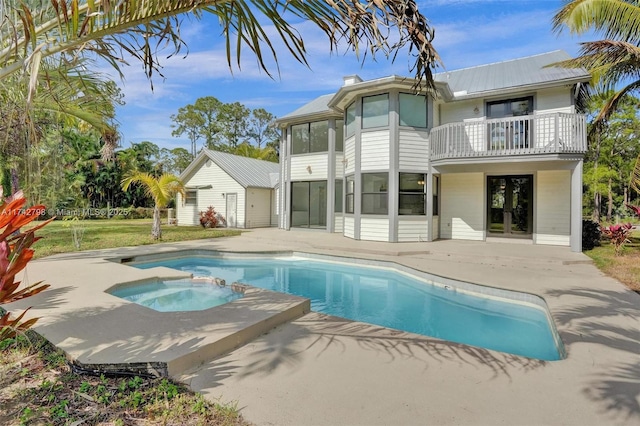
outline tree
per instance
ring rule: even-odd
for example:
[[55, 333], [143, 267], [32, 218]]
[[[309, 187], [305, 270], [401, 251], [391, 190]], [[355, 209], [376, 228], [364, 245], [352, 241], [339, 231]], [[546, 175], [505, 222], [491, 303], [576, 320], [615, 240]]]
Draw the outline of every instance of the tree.
[[219, 145], [229, 151], [233, 151], [242, 143], [246, 141], [249, 135], [247, 129], [250, 110], [238, 102], [224, 104], [221, 106], [218, 116], [218, 120], [221, 130], [219, 133]]
[[154, 201], [154, 207], [153, 222], [151, 234], [154, 240], [162, 239], [161, 226], [160, 209], [165, 208], [174, 197], [176, 193], [180, 193], [184, 200], [185, 194], [184, 185], [178, 177], [174, 175], [166, 173], [157, 178], [148, 173], [140, 172], [135, 172], [130, 174], [122, 180], [122, 188], [126, 192], [133, 183], [141, 183], [147, 193]]
[[278, 139], [279, 133], [275, 125], [275, 116], [262, 108], [252, 110], [249, 122], [248, 135], [259, 149], [262, 148], [263, 145]]
[[[581, 43], [580, 57], [559, 63], [559, 65], [572, 68], [585, 68], [593, 75], [594, 79], [606, 88], [612, 91], [594, 121], [594, 131], [598, 130], [617, 108], [626, 95], [637, 91], [640, 87], [640, 16], [640, 6], [637, 1], [619, 0], [575, 0], [567, 2], [553, 18], [553, 27], [556, 32], [560, 32], [566, 28], [572, 33], [581, 34], [591, 31], [604, 36], [603, 40]], [[622, 88], [613, 90], [618, 84], [622, 84]]]
[[272, 147], [268, 146], [261, 148], [255, 146], [245, 141], [236, 147], [231, 153], [242, 156], [261, 160], [274, 162], [278, 162], [278, 154]]
[[204, 138], [205, 145], [210, 149], [216, 149], [216, 136], [221, 130], [218, 118], [219, 111], [223, 103], [216, 98], [211, 96], [198, 98], [194, 104], [190, 104], [180, 108], [177, 114], [171, 116], [171, 120], [174, 121], [173, 127], [172, 136], [177, 137], [182, 136], [185, 132], [191, 141], [191, 149], [192, 159], [197, 155], [196, 143], [200, 138]]
[[[0, 25], [0, 83], [13, 74], [28, 80], [25, 99], [28, 110], [32, 96], [39, 89], [52, 90], [40, 76], [40, 66], [47, 57], [58, 57], [65, 63], [73, 64], [91, 54], [109, 63], [119, 72], [123, 51], [142, 62], [147, 77], [160, 72], [159, 57], [179, 53], [185, 46], [180, 35], [180, 14], [189, 13], [198, 18], [204, 11], [218, 17], [226, 40], [227, 60], [230, 67], [234, 57], [239, 68], [242, 47], [249, 48], [255, 55], [259, 67], [270, 73], [266, 64], [270, 56], [278, 64], [276, 49], [263, 25], [272, 25], [284, 45], [286, 51], [303, 64], [307, 64], [305, 47], [302, 36], [287, 19], [293, 18], [314, 23], [328, 38], [331, 51], [344, 44], [357, 53], [380, 54], [393, 58], [406, 45], [416, 60], [412, 68], [418, 82], [430, 88], [434, 87], [432, 70], [441, 62], [432, 44], [434, 33], [427, 20], [419, 11], [414, 0], [383, 0], [371, 2], [340, 0], [328, 2], [317, 0], [293, 0], [285, 2], [276, 2], [265, 0], [240, 0], [232, 2], [225, 0], [149, 0], [141, 3], [130, 0], [121, 0], [115, 8], [112, 1], [100, 0], [83, 2], [59, 0], [44, 2], [7, 0], [2, 3], [6, 9]], [[115, 133], [106, 129], [103, 136], [107, 150], [117, 147]], [[391, 33], [390, 28], [397, 29], [397, 34]]]

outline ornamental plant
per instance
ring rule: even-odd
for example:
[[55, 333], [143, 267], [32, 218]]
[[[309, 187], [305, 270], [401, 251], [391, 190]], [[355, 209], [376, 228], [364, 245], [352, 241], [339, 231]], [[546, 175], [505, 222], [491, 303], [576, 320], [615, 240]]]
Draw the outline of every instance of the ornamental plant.
[[[26, 200], [21, 191], [6, 199], [3, 199], [3, 189], [0, 185], [0, 304], [5, 304], [32, 296], [46, 289], [50, 285], [39, 282], [20, 288], [21, 282], [16, 280], [16, 275], [25, 268], [34, 255], [34, 250], [30, 247], [41, 238], [34, 235], [36, 231], [51, 222], [52, 218], [28, 230], [22, 230], [21, 228], [33, 221], [46, 209], [43, 205], [38, 205], [25, 209]], [[0, 313], [0, 341], [13, 337], [19, 332], [25, 331], [36, 323], [37, 317], [21, 322], [28, 309], [16, 318], [12, 318], [10, 312]]]
[[209, 206], [206, 211], [202, 211], [199, 213], [200, 217], [199, 221], [203, 228], [216, 228], [219, 224], [223, 226], [226, 222], [224, 218], [217, 212], [213, 206]]
[[630, 234], [633, 227], [629, 222], [625, 224], [617, 224], [606, 227], [601, 227], [602, 234], [609, 239], [614, 246], [615, 254], [620, 255], [625, 244], [630, 242], [628, 238]]
[[626, 204], [626, 207], [633, 211], [633, 212], [636, 216], [640, 217], [640, 206], [630, 205], [632, 204]]

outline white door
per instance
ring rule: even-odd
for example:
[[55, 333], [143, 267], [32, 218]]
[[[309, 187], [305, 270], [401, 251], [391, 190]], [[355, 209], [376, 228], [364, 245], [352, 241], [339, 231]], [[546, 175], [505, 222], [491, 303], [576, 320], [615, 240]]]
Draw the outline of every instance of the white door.
[[237, 211], [237, 193], [227, 193], [226, 198], [227, 226], [233, 228], [237, 227], [236, 219]]

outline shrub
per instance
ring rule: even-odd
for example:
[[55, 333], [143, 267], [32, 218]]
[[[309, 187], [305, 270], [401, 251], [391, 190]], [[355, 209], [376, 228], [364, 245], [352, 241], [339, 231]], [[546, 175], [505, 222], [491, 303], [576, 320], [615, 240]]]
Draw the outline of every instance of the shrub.
[[213, 206], [209, 206], [207, 210], [199, 213], [200, 217], [199, 221], [203, 228], [216, 228], [221, 221], [220, 219], [225, 220], [220, 214], [216, 212]]
[[640, 217], [640, 206], [635, 206], [630, 204], [626, 204], [626, 207], [632, 210], [636, 216]]
[[598, 223], [591, 220], [583, 220], [582, 225], [582, 250], [591, 250], [595, 247], [600, 245], [602, 234], [600, 227]]
[[606, 227], [601, 228], [602, 233], [609, 239], [614, 246], [615, 254], [620, 255], [625, 244], [629, 242], [628, 237], [633, 227], [629, 222], [625, 224], [617, 224]]
[[[30, 248], [39, 238], [35, 236], [35, 231], [48, 224], [52, 218], [26, 231], [20, 229], [36, 219], [46, 210], [44, 206], [40, 205], [25, 209], [26, 200], [20, 191], [4, 201], [2, 188], [0, 185], [0, 304], [10, 303], [37, 294], [50, 286], [39, 282], [25, 286], [19, 290], [21, 282], [15, 280], [17, 274], [23, 270], [34, 255], [34, 250]], [[31, 319], [22, 323], [20, 322], [24, 316], [27, 310], [13, 320], [8, 312], [0, 313], [0, 341], [13, 337], [18, 333], [31, 327], [37, 319]]]

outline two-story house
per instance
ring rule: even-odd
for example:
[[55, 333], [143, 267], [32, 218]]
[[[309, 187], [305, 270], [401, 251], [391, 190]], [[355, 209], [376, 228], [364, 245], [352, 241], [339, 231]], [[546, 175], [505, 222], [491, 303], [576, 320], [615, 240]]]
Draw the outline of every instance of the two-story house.
[[583, 156], [587, 148], [585, 117], [577, 111], [576, 100], [581, 87], [591, 79], [585, 70], [548, 67], [553, 63], [570, 58], [563, 50], [549, 53], [436, 74], [436, 92], [414, 93], [414, 79], [396, 76], [364, 81], [356, 75], [344, 78], [344, 85], [333, 94], [321, 96], [278, 120], [282, 132], [280, 156], [279, 228], [311, 228], [341, 233], [346, 237], [361, 240], [399, 242], [450, 239], [515, 241], [570, 246], [573, 251], [581, 251], [582, 179]]

